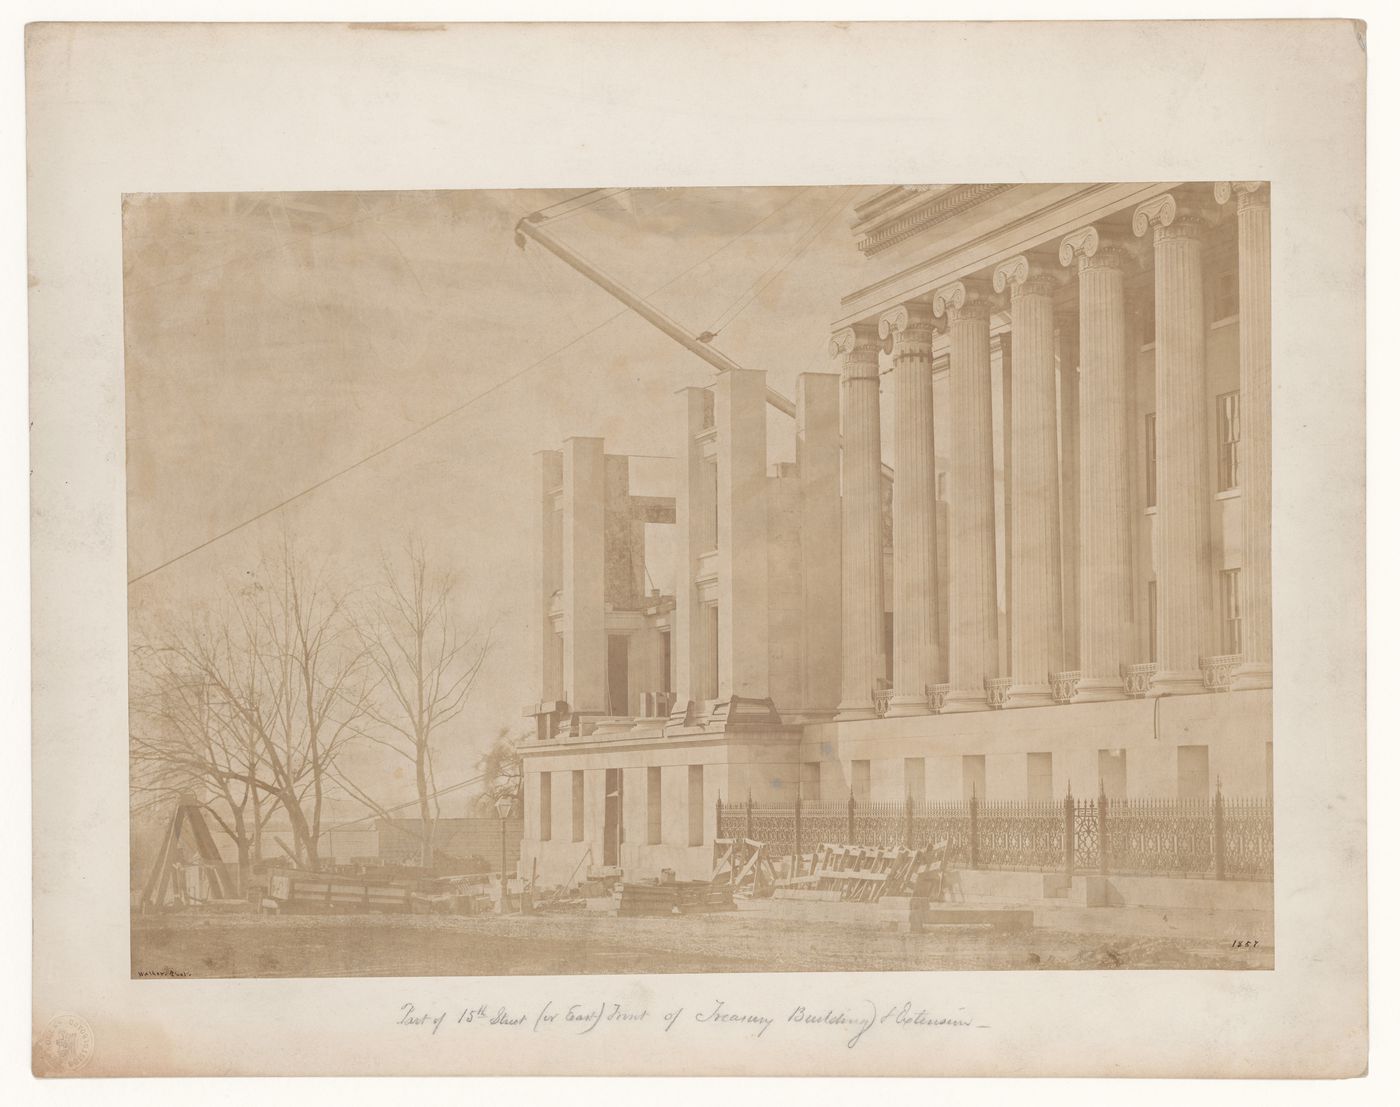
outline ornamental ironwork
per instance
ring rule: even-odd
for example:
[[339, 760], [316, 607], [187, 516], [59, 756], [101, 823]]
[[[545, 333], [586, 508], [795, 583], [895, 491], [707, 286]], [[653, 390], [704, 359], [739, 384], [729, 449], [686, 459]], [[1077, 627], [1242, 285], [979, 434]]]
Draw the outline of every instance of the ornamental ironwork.
[[791, 803], [717, 803], [716, 837], [744, 837], [766, 843], [773, 854], [811, 853], [824, 844], [921, 849], [944, 841], [949, 845], [952, 865], [971, 868], [1271, 881], [1273, 877], [1273, 806], [1269, 798], [1226, 798], [1218, 792], [1213, 799], [1078, 799], [1070, 795], [1051, 801], [984, 801], [974, 796], [958, 802], [893, 801], [875, 802], [853, 800]]

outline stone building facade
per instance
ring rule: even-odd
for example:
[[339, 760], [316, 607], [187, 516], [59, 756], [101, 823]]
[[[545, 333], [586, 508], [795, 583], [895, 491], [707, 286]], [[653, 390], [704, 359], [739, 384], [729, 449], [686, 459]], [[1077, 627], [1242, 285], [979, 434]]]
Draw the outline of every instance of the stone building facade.
[[[1075, 794], [1164, 798], [1267, 794], [1272, 780], [1270, 569], [1270, 269], [1268, 186], [1255, 182], [973, 186], [882, 189], [857, 206], [853, 228], [866, 279], [835, 306], [829, 371], [799, 372], [793, 401], [795, 463], [768, 464], [767, 407], [775, 399], [762, 371], [733, 370], [676, 396], [674, 499], [629, 495], [626, 458], [606, 454], [601, 440], [577, 438], [539, 456], [541, 700], [529, 708], [539, 740], [525, 744], [525, 862], [556, 883], [587, 866], [708, 877], [716, 800], [1028, 800]], [[678, 551], [675, 596], [645, 590], [639, 572], [645, 522], [674, 523]]]

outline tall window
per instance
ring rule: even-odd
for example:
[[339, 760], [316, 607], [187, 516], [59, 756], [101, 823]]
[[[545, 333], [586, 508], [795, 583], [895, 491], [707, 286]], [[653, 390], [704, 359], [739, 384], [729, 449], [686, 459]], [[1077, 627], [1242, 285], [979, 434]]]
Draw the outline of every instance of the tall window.
[[1052, 774], [1052, 754], [1048, 752], [1027, 753], [1027, 799], [1032, 802], [1048, 802], [1053, 799]]
[[926, 772], [925, 759], [921, 757], [915, 758], [904, 758], [904, 775], [905, 793], [907, 797], [917, 804], [923, 804], [926, 799]]
[[1147, 508], [1155, 507], [1157, 502], [1157, 456], [1156, 415], [1153, 411], [1145, 416], [1145, 490]]
[[652, 766], [647, 768], [647, 789], [646, 793], [648, 830], [648, 844], [656, 845], [662, 842], [661, 771], [660, 766]]
[[539, 775], [539, 840], [548, 842], [552, 837], [552, 773], [542, 771]]
[[1239, 484], [1240, 426], [1240, 399], [1238, 391], [1220, 394], [1217, 398], [1217, 491], [1235, 490]]
[[851, 789], [854, 799], [858, 802], [869, 802], [871, 795], [871, 769], [869, 760], [852, 760], [851, 765]]
[[1222, 649], [1225, 654], [1238, 654], [1242, 652], [1242, 625], [1239, 590], [1240, 570], [1236, 568], [1221, 571], [1220, 576], [1222, 635]]
[[689, 765], [688, 770], [688, 815], [689, 827], [688, 844], [693, 847], [703, 845], [704, 839], [704, 820], [705, 810], [703, 794], [703, 785], [704, 769], [702, 765]]
[[664, 694], [670, 693], [672, 686], [672, 665], [671, 632], [669, 629], [659, 632], [659, 686], [658, 691]]
[[1217, 274], [1212, 283], [1212, 322], [1238, 315], [1239, 311], [1238, 271], [1231, 268]]
[[584, 841], [584, 809], [585, 775], [583, 770], [572, 770], [572, 790], [571, 805], [572, 827], [572, 841], [577, 842]]
[[1154, 579], [1147, 583], [1148, 619], [1148, 659], [1152, 662], [1157, 662], [1157, 583]]

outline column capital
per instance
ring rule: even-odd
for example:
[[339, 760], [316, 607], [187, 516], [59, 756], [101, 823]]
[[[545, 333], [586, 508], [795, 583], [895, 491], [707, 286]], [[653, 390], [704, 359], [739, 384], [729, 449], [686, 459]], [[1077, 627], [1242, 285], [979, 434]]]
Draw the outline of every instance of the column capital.
[[875, 377], [878, 370], [878, 358], [881, 342], [877, 323], [859, 322], [833, 333], [827, 345], [830, 357], [846, 356], [843, 377]]
[[1073, 231], [1062, 239], [1059, 249], [1059, 261], [1062, 266], [1068, 267], [1077, 263], [1080, 271], [1093, 268], [1123, 268], [1133, 255], [1127, 240], [1115, 232], [1102, 229], [1092, 224]]
[[1227, 204], [1233, 199], [1237, 201], [1237, 211], [1242, 212], [1256, 206], [1266, 207], [1269, 203], [1269, 192], [1266, 181], [1221, 181], [1214, 184], [1214, 196], [1217, 203], [1223, 205]]
[[1001, 293], [1010, 289], [1011, 298], [1016, 299], [1023, 295], [1050, 295], [1059, 283], [1059, 273], [1035, 258], [1022, 254], [1004, 260], [994, 268], [993, 285], [996, 292]]
[[935, 318], [932, 304], [926, 300], [915, 300], [904, 303], [880, 316], [878, 328], [885, 352], [923, 353], [931, 357], [932, 336], [942, 329]]
[[951, 323], [966, 319], [989, 319], [991, 310], [991, 286], [989, 281], [981, 278], [965, 278], [938, 289], [935, 293], [933, 301], [934, 314], [947, 317]]
[[1138, 205], [1133, 214], [1132, 225], [1135, 236], [1142, 237], [1152, 230], [1154, 244], [1170, 238], [1199, 237], [1203, 225], [1213, 219], [1213, 214], [1192, 194], [1179, 194], [1175, 192], [1166, 192]]

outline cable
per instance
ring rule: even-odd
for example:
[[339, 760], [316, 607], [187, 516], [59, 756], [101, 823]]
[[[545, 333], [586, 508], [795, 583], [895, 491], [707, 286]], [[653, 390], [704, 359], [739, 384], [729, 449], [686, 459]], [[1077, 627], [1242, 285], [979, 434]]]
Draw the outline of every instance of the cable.
[[[591, 336], [615, 320], [631, 312], [631, 308], [623, 307], [594, 326], [533, 362], [501, 379], [462, 403], [282, 500], [169, 559], [127, 580], [129, 587], [230, 535], [274, 513], [386, 453], [423, 432], [443, 422]], [[648, 294], [653, 296], [679, 281], [755, 230], [784, 207], [789, 200]]]

